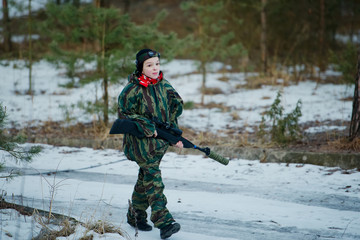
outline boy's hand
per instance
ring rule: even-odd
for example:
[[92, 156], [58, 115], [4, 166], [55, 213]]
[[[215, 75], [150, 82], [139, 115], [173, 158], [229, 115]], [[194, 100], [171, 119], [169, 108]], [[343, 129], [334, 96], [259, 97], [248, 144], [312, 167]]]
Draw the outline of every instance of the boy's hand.
[[183, 148], [183, 144], [182, 141], [178, 141], [175, 145], [175, 147], [182, 148]]
[[145, 137], [157, 137], [157, 134], [158, 136], [156, 129], [153, 135], [148, 135]]

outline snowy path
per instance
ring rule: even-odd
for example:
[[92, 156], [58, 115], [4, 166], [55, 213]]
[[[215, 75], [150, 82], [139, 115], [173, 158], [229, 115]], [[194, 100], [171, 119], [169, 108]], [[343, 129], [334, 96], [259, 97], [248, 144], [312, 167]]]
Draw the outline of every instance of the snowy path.
[[[175, 153], [168, 153], [164, 158], [161, 166], [168, 200], [168, 207], [176, 219], [182, 226], [182, 230], [170, 239], [176, 240], [197, 239], [281, 239], [360, 239], [360, 172], [350, 171], [343, 175], [340, 169], [322, 167], [310, 165], [262, 164], [257, 161], [233, 159], [228, 166], [224, 166], [198, 155], [179, 155]], [[123, 154], [113, 150], [96, 150], [85, 148], [56, 147], [44, 145], [44, 152], [32, 163], [23, 169], [24, 175], [2, 185], [1, 189], [7, 192], [9, 202], [11, 194], [15, 195], [18, 202], [22, 193], [23, 204], [48, 210], [50, 197], [49, 186], [56, 184], [53, 212], [69, 214], [84, 222], [99, 219], [106, 220], [124, 229], [132, 239], [146, 240], [159, 239], [159, 231], [156, 229], [151, 232], [140, 232], [138, 237], [134, 238], [134, 230], [126, 224], [127, 201], [131, 194], [137, 173], [137, 167], [135, 163], [125, 160]], [[39, 172], [57, 172], [56, 174], [35, 175]]]

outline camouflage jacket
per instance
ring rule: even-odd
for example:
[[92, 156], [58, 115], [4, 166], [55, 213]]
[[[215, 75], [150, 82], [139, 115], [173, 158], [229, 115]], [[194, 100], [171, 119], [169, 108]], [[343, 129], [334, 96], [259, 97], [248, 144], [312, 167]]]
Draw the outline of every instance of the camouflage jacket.
[[[119, 117], [125, 117], [134, 120], [138, 126], [138, 130], [142, 132], [146, 136], [154, 135], [155, 130], [155, 126], [151, 119], [152, 117], [156, 117], [163, 122], [168, 122], [177, 128], [177, 119], [181, 114], [183, 110], [183, 102], [180, 96], [167, 80], [164, 78], [156, 84], [150, 85], [147, 87], [140, 85], [137, 76], [131, 73], [128, 78], [128, 83], [120, 94], [118, 98]], [[139, 161], [145, 161], [162, 151], [164, 155], [169, 145], [166, 141], [152, 137], [138, 138], [129, 134], [124, 134], [124, 151], [126, 155], [130, 160]]]

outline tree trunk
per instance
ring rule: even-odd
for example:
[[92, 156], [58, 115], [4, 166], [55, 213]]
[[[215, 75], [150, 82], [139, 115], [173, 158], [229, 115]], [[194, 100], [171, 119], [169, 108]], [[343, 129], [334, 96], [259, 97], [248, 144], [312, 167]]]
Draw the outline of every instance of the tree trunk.
[[324, 45], [325, 27], [325, 0], [320, 0], [320, 23], [319, 42], [319, 64], [320, 72], [324, 71], [325, 70], [324, 61], [325, 57], [324, 50]]
[[267, 72], [267, 56], [266, 37], [266, 8], [267, 0], [261, 0], [261, 6], [262, 4], [261, 11], [261, 37], [260, 41], [261, 49], [261, 59], [262, 71], [265, 75]]
[[206, 64], [205, 62], [201, 62], [200, 70], [202, 74], [202, 78], [201, 93], [201, 105], [204, 105], [204, 99], [206, 88]]
[[325, 0], [320, 0], [320, 21], [319, 26], [320, 24], [319, 37], [319, 50], [318, 54], [317, 59], [319, 70], [317, 78], [315, 90], [318, 86], [321, 80], [321, 72], [325, 71], [324, 59], [325, 59], [324, 49], [324, 45], [325, 25]]
[[125, 15], [126, 13], [130, 13], [131, 0], [124, 0], [124, 11]]
[[11, 29], [10, 22], [8, 4], [8, 0], [3, 0], [2, 2], [3, 10], [2, 8], [3, 14], [4, 32], [3, 37], [4, 35], [4, 48], [5, 52], [9, 52], [12, 51], [11, 33]]
[[108, 77], [106, 76], [104, 76], [103, 83], [103, 95], [104, 107], [103, 112], [104, 110], [103, 118], [104, 116], [104, 121], [105, 125], [107, 125], [109, 120], [108, 111], [109, 107], [109, 103], [108, 88]]
[[359, 93], [360, 89], [360, 51], [359, 49], [358, 54], [357, 73], [355, 79], [355, 86], [353, 102], [353, 107], [351, 121], [350, 126], [350, 130], [349, 139], [352, 140], [357, 137], [360, 137], [360, 98]]
[[[206, 65], [207, 61], [205, 57], [204, 56], [200, 56], [200, 71], [202, 74], [202, 83], [200, 91], [201, 91], [201, 105], [204, 105], [204, 101], [206, 85]], [[199, 21], [198, 30], [199, 35], [200, 39], [205, 39], [205, 35], [202, 22], [203, 21]], [[205, 47], [203, 43], [200, 48], [200, 52], [203, 53], [205, 52]]]
[[109, 8], [110, 6], [110, 0], [95, 0], [93, 1], [95, 6], [99, 8]]
[[73, 0], [73, 5], [77, 8], [81, 7], [80, 6], [80, 0]]
[[29, 59], [28, 57], [29, 63], [29, 89], [28, 91], [29, 95], [33, 96], [32, 83], [32, 63], [33, 65], [32, 56], [32, 17], [31, 4], [31, 0], [29, 0], [28, 18], [28, 30], [29, 40], [28, 38], [29, 44]]
[[103, 105], [104, 122], [107, 126], [109, 117], [108, 116], [109, 101], [108, 92], [108, 78], [107, 69], [105, 65], [106, 63], [105, 64], [106, 58], [105, 60], [106, 54], [105, 42], [106, 32], [106, 25], [105, 23], [103, 24], [102, 35], [101, 45], [102, 51], [101, 55], [102, 61], [102, 65], [103, 85], [103, 99], [104, 107]]

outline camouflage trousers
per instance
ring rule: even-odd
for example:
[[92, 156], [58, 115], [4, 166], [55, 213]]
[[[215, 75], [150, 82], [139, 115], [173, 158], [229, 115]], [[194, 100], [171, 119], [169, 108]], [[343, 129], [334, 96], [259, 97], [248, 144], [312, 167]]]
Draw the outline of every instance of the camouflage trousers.
[[[166, 197], [163, 192], [164, 190], [164, 185], [162, 181], [161, 172], [159, 166], [162, 158], [165, 153], [164, 151], [162, 152], [157, 151], [157, 153], [148, 159], [135, 159], [140, 168], [139, 170], [137, 182], [136, 182], [132, 196], [132, 205], [133, 211], [129, 210], [127, 215], [128, 221], [134, 223], [135, 219], [137, 220], [137, 222], [142, 221], [146, 222], [147, 216], [146, 211], [150, 205], [151, 209], [151, 216], [150, 218], [156, 228], [161, 228], [175, 221], [169, 211], [166, 207], [167, 201]], [[137, 217], [135, 218], [134, 213]]]

